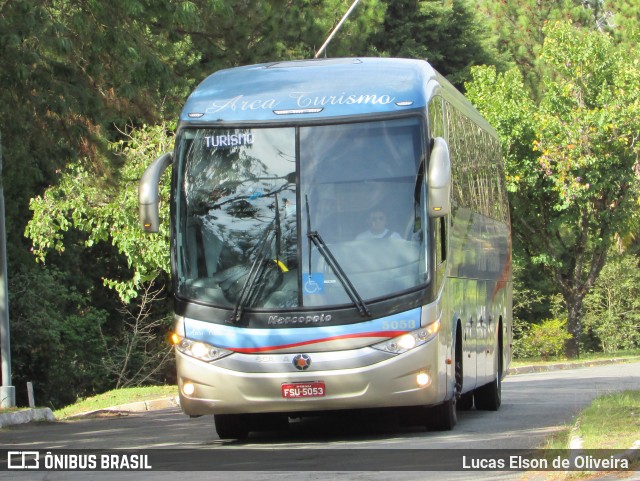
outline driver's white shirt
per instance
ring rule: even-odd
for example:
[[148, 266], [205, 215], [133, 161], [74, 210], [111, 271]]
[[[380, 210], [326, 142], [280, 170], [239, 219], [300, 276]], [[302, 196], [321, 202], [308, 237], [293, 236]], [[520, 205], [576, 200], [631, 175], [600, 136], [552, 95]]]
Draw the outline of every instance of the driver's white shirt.
[[361, 233], [356, 236], [356, 240], [379, 239], [385, 238], [400, 239], [400, 235], [396, 232], [392, 232], [390, 233], [389, 229], [385, 229], [382, 233], [375, 234], [369, 230]]

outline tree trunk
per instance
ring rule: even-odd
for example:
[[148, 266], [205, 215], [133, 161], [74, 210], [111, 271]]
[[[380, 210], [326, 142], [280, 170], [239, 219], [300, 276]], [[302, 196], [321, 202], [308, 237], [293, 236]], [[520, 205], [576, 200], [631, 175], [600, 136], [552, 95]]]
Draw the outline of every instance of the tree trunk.
[[565, 345], [565, 355], [570, 359], [579, 357], [579, 344], [582, 326], [581, 321], [582, 307], [584, 296], [576, 295], [569, 295], [565, 297], [567, 308], [568, 321], [567, 322], [567, 330], [571, 336], [567, 341]]

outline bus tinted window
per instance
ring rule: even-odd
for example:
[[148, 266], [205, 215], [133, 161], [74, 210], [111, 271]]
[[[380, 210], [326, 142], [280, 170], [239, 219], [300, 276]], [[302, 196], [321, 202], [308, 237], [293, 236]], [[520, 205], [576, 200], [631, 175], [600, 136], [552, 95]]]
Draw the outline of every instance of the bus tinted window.
[[[306, 208], [301, 211], [304, 226], [308, 222], [323, 237], [358, 292], [365, 299], [380, 297], [416, 287], [426, 282], [427, 269], [424, 243], [423, 200], [418, 173], [419, 164], [424, 152], [421, 119], [413, 118], [352, 124], [308, 127], [300, 129], [301, 198], [308, 204], [309, 219]], [[306, 268], [324, 280], [322, 292], [303, 290], [305, 305], [341, 304], [349, 302], [346, 292], [335, 279], [335, 275], [321, 256], [303, 242], [301, 249]]]
[[350, 303], [350, 297], [325, 259], [308, 246], [309, 226], [320, 234], [361, 296], [366, 299], [378, 298], [422, 286], [427, 280], [427, 256], [425, 252], [424, 191], [418, 167], [424, 154], [422, 120], [415, 118], [351, 124], [299, 127], [300, 146], [296, 148], [296, 128], [236, 129], [196, 129], [183, 131], [178, 142], [179, 194], [177, 201], [176, 258], [178, 295], [221, 307], [278, 309]]

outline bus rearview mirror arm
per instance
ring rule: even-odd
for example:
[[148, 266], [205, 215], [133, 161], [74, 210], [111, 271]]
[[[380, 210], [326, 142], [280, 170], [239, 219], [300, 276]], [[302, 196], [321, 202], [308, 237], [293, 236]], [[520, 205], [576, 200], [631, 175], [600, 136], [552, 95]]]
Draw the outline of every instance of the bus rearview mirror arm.
[[167, 168], [172, 162], [172, 153], [165, 153], [154, 161], [145, 171], [141, 179], [139, 186], [139, 215], [142, 228], [145, 232], [152, 233], [157, 233], [159, 230], [159, 185], [161, 176]]
[[448, 215], [451, 209], [450, 193], [451, 187], [451, 167], [448, 144], [441, 136], [434, 139], [430, 157], [428, 177], [428, 199], [429, 217], [434, 218], [442, 217]]

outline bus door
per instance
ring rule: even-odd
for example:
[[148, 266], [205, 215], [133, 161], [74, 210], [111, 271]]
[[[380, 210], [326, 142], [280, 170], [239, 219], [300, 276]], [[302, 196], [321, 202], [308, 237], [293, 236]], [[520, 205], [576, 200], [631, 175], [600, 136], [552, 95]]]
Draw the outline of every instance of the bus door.
[[478, 280], [476, 288], [477, 296], [477, 351], [478, 355], [477, 362], [477, 376], [478, 386], [486, 383], [487, 379], [492, 375], [493, 365], [492, 359], [493, 353], [492, 342], [493, 344], [491, 329], [493, 321], [490, 314], [487, 281], [482, 280]]
[[477, 367], [478, 357], [478, 333], [477, 298], [476, 281], [471, 279], [463, 279], [456, 280], [460, 292], [458, 298], [462, 300], [461, 320], [463, 349], [463, 389], [467, 390], [476, 386]]

